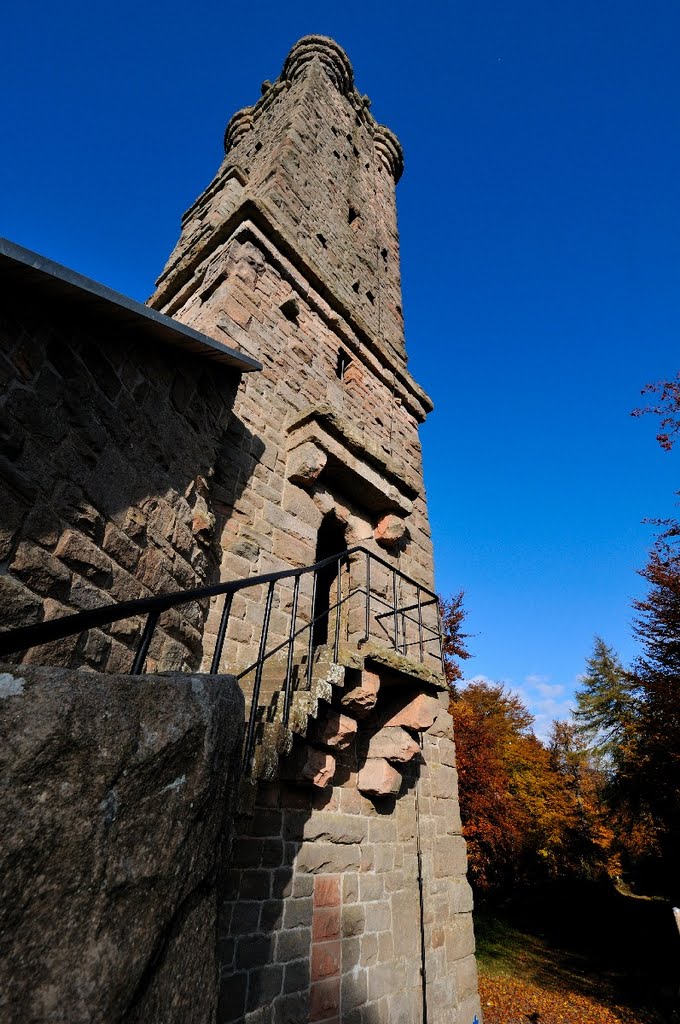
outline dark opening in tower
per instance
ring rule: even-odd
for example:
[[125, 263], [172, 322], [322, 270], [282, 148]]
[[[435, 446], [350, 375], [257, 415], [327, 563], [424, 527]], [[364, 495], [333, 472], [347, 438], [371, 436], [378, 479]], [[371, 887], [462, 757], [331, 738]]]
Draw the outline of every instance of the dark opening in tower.
[[[331, 614], [330, 609], [338, 601], [338, 565], [335, 560], [317, 572], [316, 593], [314, 607], [314, 640], [316, 647], [328, 643], [330, 621], [335, 622], [335, 616], [340, 613], [338, 609]], [[339, 555], [347, 551], [345, 536], [345, 525], [340, 522], [333, 510], [324, 517], [318, 532], [315, 562], [317, 562], [334, 555]]]

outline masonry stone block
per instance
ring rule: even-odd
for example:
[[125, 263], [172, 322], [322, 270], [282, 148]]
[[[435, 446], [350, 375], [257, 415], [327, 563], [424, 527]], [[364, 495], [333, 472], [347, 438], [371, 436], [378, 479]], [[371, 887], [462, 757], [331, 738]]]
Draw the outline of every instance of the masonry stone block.
[[293, 450], [288, 456], [287, 474], [292, 483], [298, 484], [303, 487], [311, 487], [321, 474], [327, 462], [327, 455], [320, 447], [311, 442], [305, 442]]
[[315, 874], [340, 873], [359, 869], [361, 862], [361, 849], [358, 845], [335, 844], [318, 842], [304, 842], [296, 858], [296, 871]]
[[419, 744], [411, 737], [407, 731], [399, 726], [387, 726], [372, 735], [362, 742], [361, 748], [363, 753], [370, 758], [383, 758], [391, 762], [402, 763], [408, 762], [419, 755], [420, 749]]
[[354, 844], [361, 843], [368, 835], [368, 822], [359, 815], [345, 815], [320, 811], [312, 815], [304, 824], [303, 835], [305, 840], [314, 840], [318, 839], [340, 844]]
[[367, 716], [375, 707], [380, 686], [380, 678], [378, 674], [363, 669], [359, 680], [354, 686], [348, 686], [341, 699], [342, 707], [359, 719]]
[[340, 1007], [340, 977], [327, 979], [314, 982], [311, 987], [310, 1011], [309, 1016], [310, 1022], [329, 1020], [338, 1014]]
[[311, 970], [311, 980], [315, 982], [326, 978], [338, 976], [341, 972], [342, 954], [342, 942], [338, 939], [332, 939], [328, 941], [315, 942], [312, 947]]
[[433, 861], [435, 878], [447, 878], [465, 874], [467, 863], [466, 847], [465, 840], [460, 836], [447, 836], [435, 838], [434, 843], [434, 854]]
[[433, 724], [440, 709], [439, 703], [433, 698], [424, 693], [420, 693], [406, 702], [402, 700], [395, 700], [395, 705], [382, 719], [383, 726], [402, 727], [418, 731], [429, 730]]
[[380, 519], [375, 528], [374, 533], [375, 540], [382, 546], [389, 549], [396, 546], [404, 539], [407, 527], [405, 521], [401, 518], [392, 514], [388, 514]]
[[284, 976], [283, 993], [302, 992], [308, 990], [310, 979], [310, 964], [305, 958], [297, 961], [286, 963], [284, 969]]
[[312, 897], [286, 900], [283, 921], [283, 928], [293, 928], [301, 926], [305, 926], [310, 927], [312, 923], [313, 903]]
[[430, 790], [433, 797], [447, 799], [457, 799], [458, 787], [458, 779], [457, 772], [455, 768], [442, 765], [438, 765], [433, 768], [432, 772]]
[[330, 784], [335, 772], [335, 758], [329, 752], [318, 749], [308, 744], [299, 744], [285, 760], [281, 768], [282, 777], [301, 782], [307, 782], [314, 786], [322, 788]]
[[275, 946], [275, 958], [277, 962], [283, 963], [303, 958], [308, 959], [310, 954], [311, 942], [311, 929], [302, 927], [294, 930], [285, 930], [277, 932]]
[[399, 772], [395, 769], [383, 758], [368, 758], [360, 770], [358, 776], [358, 787], [361, 792], [378, 796], [398, 793], [402, 783], [402, 778]]
[[351, 746], [357, 733], [357, 723], [355, 719], [331, 709], [324, 717], [311, 722], [307, 731], [307, 737], [311, 742], [334, 749], [343, 750]]
[[454, 736], [453, 727], [453, 720], [447, 708], [440, 708], [434, 720], [428, 731], [429, 735], [436, 737], [442, 737], [453, 740]]
[[353, 970], [352, 972], [344, 975], [341, 982], [341, 1002], [342, 1020], [346, 1019], [346, 1015], [356, 1008], [365, 1004], [368, 994], [368, 972], [365, 970]]

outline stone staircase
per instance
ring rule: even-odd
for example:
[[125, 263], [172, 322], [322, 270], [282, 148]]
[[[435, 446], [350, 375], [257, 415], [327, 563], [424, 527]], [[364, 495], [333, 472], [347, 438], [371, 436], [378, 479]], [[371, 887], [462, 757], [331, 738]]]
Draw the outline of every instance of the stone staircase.
[[[292, 695], [288, 725], [283, 725], [284, 689], [287, 667], [287, 656], [277, 656], [268, 660], [263, 667], [255, 721], [255, 743], [251, 774], [251, 778], [270, 782], [279, 775], [279, 759], [292, 751], [294, 736], [305, 738], [310, 720], [318, 717], [320, 702], [331, 703], [334, 688], [342, 689], [345, 681], [345, 667], [333, 661], [331, 648], [326, 646], [315, 649], [311, 677], [309, 683], [307, 654], [293, 662]], [[246, 701], [246, 722], [251, 711], [255, 669], [240, 680]]]

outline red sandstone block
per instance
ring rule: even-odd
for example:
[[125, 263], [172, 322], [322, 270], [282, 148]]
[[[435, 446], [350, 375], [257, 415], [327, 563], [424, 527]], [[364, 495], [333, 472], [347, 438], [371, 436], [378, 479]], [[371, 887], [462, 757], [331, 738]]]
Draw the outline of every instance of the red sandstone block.
[[311, 978], [312, 982], [339, 976], [341, 968], [341, 959], [342, 945], [340, 939], [327, 942], [313, 944], [312, 948], [311, 969]]
[[340, 999], [340, 977], [314, 982], [311, 987], [310, 1012], [310, 1022], [325, 1021], [331, 1022], [339, 1017]]
[[357, 721], [332, 709], [322, 719], [312, 720], [309, 725], [307, 735], [311, 741], [330, 748], [345, 749], [350, 746], [357, 732]]
[[340, 875], [319, 875], [314, 878], [314, 908], [331, 907], [336, 907], [340, 905]]
[[402, 776], [387, 761], [381, 758], [368, 758], [360, 770], [358, 776], [358, 788], [360, 792], [375, 795], [385, 795], [398, 793], [402, 782]]
[[425, 694], [420, 694], [411, 701], [387, 716], [382, 723], [383, 726], [400, 726], [420, 731], [430, 728], [441, 707], [435, 699]]
[[341, 919], [340, 908], [339, 907], [327, 907], [318, 909], [314, 908], [312, 927], [312, 941], [315, 943], [340, 937]]

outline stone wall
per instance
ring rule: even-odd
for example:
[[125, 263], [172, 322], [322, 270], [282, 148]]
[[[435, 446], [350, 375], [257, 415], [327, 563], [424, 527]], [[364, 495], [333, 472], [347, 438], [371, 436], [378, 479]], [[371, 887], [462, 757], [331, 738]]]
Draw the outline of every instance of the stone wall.
[[[331, 319], [328, 306], [253, 225], [246, 224], [212, 257], [219, 282], [205, 303], [197, 292], [175, 315], [201, 330], [219, 337], [221, 323], [228, 323], [231, 340], [243, 350], [258, 354], [264, 365], [262, 372], [247, 378], [237, 396], [235, 428], [242, 431], [243, 439], [233, 438], [243, 457], [229, 469], [229, 492], [239, 494], [221, 535], [221, 577], [226, 580], [315, 562], [318, 531], [325, 515], [332, 511], [344, 522], [346, 545], [364, 544], [427, 587], [433, 585], [432, 545], [422, 482], [422, 462], [415, 410], [394, 399], [388, 377], [368, 349], [355, 339], [357, 355], [341, 381], [336, 372], [340, 344], [354, 352]], [[224, 664], [241, 666], [257, 644], [260, 624], [262, 593], [247, 591], [234, 602]], [[300, 482], [298, 453], [311, 434], [331, 455], [320, 469]], [[272, 624], [272, 643], [285, 637], [292, 586], [279, 595]], [[403, 528], [390, 548], [379, 541], [380, 525], [392, 515]], [[218, 607], [207, 623], [206, 651], [210, 651], [218, 626]], [[310, 579], [304, 579], [300, 609], [302, 621], [309, 613]], [[297, 316], [290, 320], [280, 309], [295, 294]], [[248, 436], [261, 438], [265, 447], [260, 455], [249, 449]], [[212, 492], [225, 506], [229, 499], [216, 482]], [[413, 591], [400, 596], [400, 604], [414, 599]], [[242, 326], [236, 331], [229, 317], [237, 317]], [[387, 594], [391, 582], [386, 576], [382, 589]], [[360, 456], [351, 454], [351, 438]], [[371, 471], [378, 480], [369, 489]], [[338, 452], [333, 459], [332, 438]]]
[[217, 989], [216, 950], [216, 879], [230, 816], [230, 802], [239, 780], [244, 697], [229, 676], [145, 676], [140, 678], [25, 666], [0, 666], [0, 1018], [7, 1022], [90, 1024], [94, 1021], [127, 1024], [207, 1024], [214, 1019]]
[[426, 1012], [429, 1024], [470, 1024], [481, 1012], [476, 990], [471, 891], [465, 877], [466, 857], [457, 805], [457, 780], [447, 695], [389, 682], [384, 673], [364, 672], [357, 686], [336, 694], [335, 709], [324, 706], [282, 765], [280, 782], [260, 783], [251, 813], [236, 818], [220, 917], [221, 994], [216, 1024], [309, 1024], [420, 1024]]
[[[0, 316], [0, 603], [3, 629], [19, 626], [110, 603], [200, 586], [217, 578], [221, 556], [217, 543], [234, 498], [222, 478], [243, 455], [233, 449], [234, 425], [232, 405], [239, 378], [233, 370], [152, 340], [133, 328], [120, 329], [68, 303], [15, 289], [5, 295]], [[84, 666], [127, 672], [141, 623], [128, 619], [105, 632], [91, 630], [87, 635], [27, 652], [26, 662]], [[197, 666], [201, 659], [205, 608], [192, 605], [165, 614], [150, 653], [149, 668], [178, 669]], [[214, 500], [213, 488], [229, 496], [229, 509]], [[263, 447], [253, 438], [249, 450], [255, 460]], [[245, 442], [248, 430], [238, 429], [239, 446]]]

